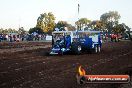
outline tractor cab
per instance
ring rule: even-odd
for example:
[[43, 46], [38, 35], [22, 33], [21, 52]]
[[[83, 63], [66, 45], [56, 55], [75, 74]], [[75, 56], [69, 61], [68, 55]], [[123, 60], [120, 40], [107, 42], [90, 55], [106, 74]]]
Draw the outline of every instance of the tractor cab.
[[70, 31], [54, 31], [52, 34], [52, 49], [50, 54], [64, 54], [62, 53], [66, 52], [70, 50], [71, 40], [71, 36], [72, 32]]

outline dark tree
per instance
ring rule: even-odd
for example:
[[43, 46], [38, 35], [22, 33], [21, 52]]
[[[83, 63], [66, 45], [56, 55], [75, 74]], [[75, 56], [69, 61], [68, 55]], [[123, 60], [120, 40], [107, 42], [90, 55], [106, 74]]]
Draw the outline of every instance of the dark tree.
[[35, 28], [30, 28], [29, 30], [29, 34], [31, 34], [35, 32], [39, 34], [43, 34], [44, 33], [42, 29], [37, 27], [33, 27]]

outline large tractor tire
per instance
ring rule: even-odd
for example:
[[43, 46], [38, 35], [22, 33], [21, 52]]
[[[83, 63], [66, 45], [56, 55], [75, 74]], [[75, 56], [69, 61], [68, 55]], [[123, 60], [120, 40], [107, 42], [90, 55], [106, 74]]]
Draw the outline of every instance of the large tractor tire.
[[76, 43], [73, 43], [71, 47], [71, 50], [73, 54], [81, 54], [81, 52], [82, 48], [80, 44]]

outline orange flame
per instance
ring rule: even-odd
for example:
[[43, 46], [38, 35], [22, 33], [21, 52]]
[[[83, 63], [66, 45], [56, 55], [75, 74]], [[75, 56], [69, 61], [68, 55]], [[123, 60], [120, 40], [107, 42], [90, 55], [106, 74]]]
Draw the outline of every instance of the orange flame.
[[80, 76], [84, 76], [86, 73], [84, 69], [80, 66], [79, 65], [79, 70], [78, 68], [79, 74]]

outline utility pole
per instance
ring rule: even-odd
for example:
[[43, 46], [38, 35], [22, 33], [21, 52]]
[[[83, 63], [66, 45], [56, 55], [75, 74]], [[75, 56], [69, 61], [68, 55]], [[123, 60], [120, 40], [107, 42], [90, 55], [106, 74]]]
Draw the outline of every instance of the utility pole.
[[79, 19], [79, 13], [80, 7], [79, 0], [78, 2], [78, 21]]
[[19, 26], [18, 31], [20, 29], [21, 19], [19, 16]]
[[[78, 23], [80, 18], [79, 17], [80, 7], [79, 0], [78, 1]], [[77, 29], [78, 31], [81, 27], [80, 22], [77, 26]], [[80, 24], [80, 28], [79, 27]]]

